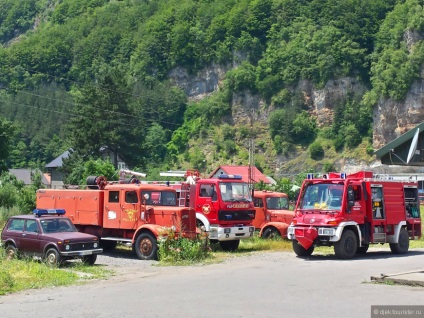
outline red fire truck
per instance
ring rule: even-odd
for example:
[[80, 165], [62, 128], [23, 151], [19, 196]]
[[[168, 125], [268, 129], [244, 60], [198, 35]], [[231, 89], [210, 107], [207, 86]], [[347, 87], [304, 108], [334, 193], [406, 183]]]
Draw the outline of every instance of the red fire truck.
[[199, 173], [195, 170], [189, 170], [184, 172], [176, 171], [161, 173], [162, 176], [180, 177], [184, 176], [187, 181], [180, 184], [171, 184], [171, 186], [176, 188], [179, 193], [179, 205], [183, 207], [190, 207], [196, 210], [197, 226], [203, 231], [207, 232], [211, 243], [218, 242], [223, 250], [234, 250], [238, 248], [241, 239], [253, 237], [255, 229], [252, 224], [255, 214], [254, 206], [249, 188], [240, 175], [230, 175], [222, 174], [217, 178], [201, 179]]
[[254, 193], [255, 219], [252, 221], [255, 228], [260, 230], [259, 236], [263, 238], [271, 238], [278, 237], [287, 238], [287, 229], [292, 221], [294, 215], [294, 211], [289, 210], [289, 202], [287, 194], [279, 192], [264, 190], [263, 191], [255, 190]]
[[407, 252], [409, 248], [409, 240], [421, 238], [421, 222], [418, 195], [418, 186], [416, 182], [390, 180], [377, 178], [370, 171], [361, 171], [347, 176], [342, 173], [330, 173], [316, 179], [312, 174], [303, 182], [295, 210], [295, 216], [292, 223], [288, 229], [288, 237], [292, 242], [294, 252], [299, 256], [308, 256], [312, 254], [315, 246], [334, 246], [335, 256], [341, 259], [348, 259], [354, 257], [356, 253], [366, 253], [370, 244], [378, 244], [389, 243], [391, 251], [396, 254], [402, 254]]
[[194, 209], [187, 207], [178, 207], [176, 190], [170, 187], [136, 183], [132, 177], [130, 184], [116, 183], [109, 183], [102, 177], [89, 177], [87, 181], [88, 189], [41, 189], [37, 191], [36, 204], [38, 209], [64, 209], [79, 231], [95, 235], [100, 238], [102, 247], [106, 250], [114, 247], [117, 242], [132, 244], [134, 250], [139, 259], [157, 259], [158, 244], [158, 237], [173, 234], [192, 239], [196, 238], [196, 218]]

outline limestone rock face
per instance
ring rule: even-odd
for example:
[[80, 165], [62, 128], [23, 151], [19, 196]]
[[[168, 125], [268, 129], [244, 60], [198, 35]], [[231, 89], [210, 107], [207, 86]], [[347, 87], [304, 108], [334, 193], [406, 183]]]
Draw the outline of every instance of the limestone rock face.
[[[403, 101], [385, 100], [380, 100], [374, 109], [373, 118], [373, 145], [376, 150], [382, 147], [386, 144], [392, 141], [424, 121], [424, 81], [421, 80], [414, 83]], [[424, 78], [423, 73], [420, 78]]]
[[[378, 149], [424, 121], [424, 69], [419, 80], [412, 85], [404, 101], [396, 101], [388, 99], [381, 99], [373, 110], [373, 149]], [[350, 96], [362, 96], [367, 90], [364, 84], [352, 76], [329, 80], [323, 88], [316, 88], [312, 82], [306, 80], [300, 81], [298, 85], [294, 87], [292, 93], [299, 94], [303, 97], [303, 102], [310, 114], [316, 117], [318, 127], [330, 126], [334, 119], [334, 110], [340, 103], [344, 103]], [[224, 66], [215, 64], [195, 74], [189, 74], [184, 68], [177, 68], [169, 73], [169, 77], [174, 84], [184, 90], [190, 100], [201, 100], [217, 90], [224, 79], [226, 72], [237, 65], [230, 65]], [[248, 90], [233, 95], [231, 108], [232, 114], [222, 120], [232, 125], [248, 125], [253, 122], [261, 127], [262, 132], [267, 132], [269, 116], [275, 109], [273, 105], [269, 105], [257, 95], [253, 95]], [[339, 162], [340, 166], [352, 171], [364, 168], [362, 162]], [[410, 48], [415, 41], [422, 39], [416, 33], [405, 33], [405, 40]], [[278, 166], [287, 159], [274, 157], [269, 159], [278, 171]], [[373, 169], [380, 170], [377, 161]]]

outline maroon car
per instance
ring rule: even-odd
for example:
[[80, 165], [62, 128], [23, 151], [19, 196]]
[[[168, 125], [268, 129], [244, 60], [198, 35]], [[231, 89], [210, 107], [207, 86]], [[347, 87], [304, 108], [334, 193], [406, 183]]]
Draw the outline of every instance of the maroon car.
[[40, 257], [50, 266], [58, 266], [68, 259], [80, 258], [85, 263], [93, 265], [97, 259], [97, 255], [103, 251], [99, 246], [99, 241], [96, 236], [79, 232], [77, 230], [69, 218], [62, 216], [65, 214], [65, 210], [55, 209], [49, 210], [35, 209], [32, 215], [23, 215], [13, 216], [9, 218], [1, 234], [2, 243], [6, 251], [7, 258], [11, 259], [18, 255], [26, 255]]

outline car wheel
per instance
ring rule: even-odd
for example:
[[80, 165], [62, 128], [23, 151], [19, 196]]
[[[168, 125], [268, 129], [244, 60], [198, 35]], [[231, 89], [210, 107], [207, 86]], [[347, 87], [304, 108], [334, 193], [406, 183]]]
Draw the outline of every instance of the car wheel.
[[63, 261], [63, 259], [60, 255], [56, 248], [52, 248], [48, 249], [45, 255], [45, 263], [50, 267], [59, 267]]
[[7, 260], [11, 260], [16, 258], [18, 257], [18, 253], [17, 248], [13, 245], [11, 244], [6, 247], [6, 258]]
[[83, 256], [82, 258], [82, 262], [87, 265], [90, 265], [91, 266], [95, 264], [97, 258], [97, 254], [93, 254], [91, 255]]

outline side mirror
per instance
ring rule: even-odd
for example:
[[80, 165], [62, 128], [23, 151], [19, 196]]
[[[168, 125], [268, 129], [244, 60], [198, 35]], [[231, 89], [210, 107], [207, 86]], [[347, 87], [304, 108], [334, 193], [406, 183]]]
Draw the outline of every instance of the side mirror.
[[352, 207], [353, 207], [355, 203], [354, 204], [355, 199], [355, 195], [354, 191], [352, 187], [348, 187], [348, 199], [347, 210], [349, 214]]

